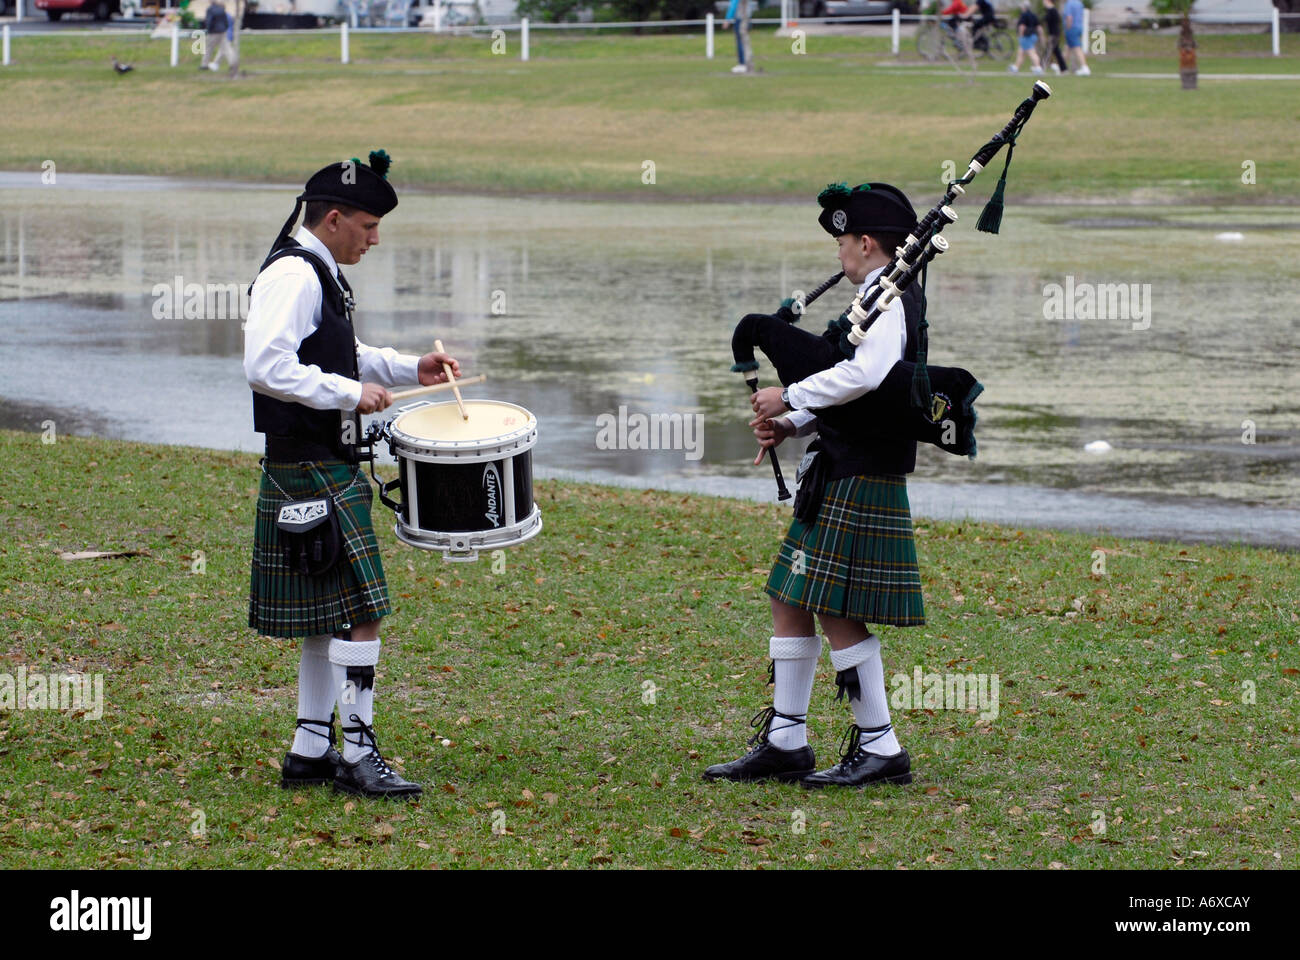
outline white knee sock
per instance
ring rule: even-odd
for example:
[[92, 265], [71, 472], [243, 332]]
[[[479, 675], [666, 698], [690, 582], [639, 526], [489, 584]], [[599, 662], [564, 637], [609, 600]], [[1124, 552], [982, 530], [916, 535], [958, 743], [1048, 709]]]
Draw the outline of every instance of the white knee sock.
[[[890, 718], [884, 680], [879, 637], [870, 633], [863, 641], [845, 649], [831, 651], [832, 664], [837, 671], [852, 671], [856, 674], [858, 697], [849, 696], [857, 725], [864, 731], [860, 745], [870, 753], [886, 756], [897, 754], [901, 748], [890, 724]], [[844, 679], [853, 680], [854, 676], [850, 675]]]
[[298, 720], [317, 721], [309, 725], [298, 725], [290, 751], [302, 757], [321, 757], [329, 746], [328, 733], [335, 702], [334, 681], [328, 654], [330, 639], [328, 635], [308, 637], [303, 640], [298, 675]]
[[343, 733], [343, 755], [346, 762], [355, 763], [371, 751], [373, 744], [363, 731], [350, 731], [346, 728], [358, 726], [354, 716], [367, 726], [373, 726], [374, 678], [374, 666], [378, 660], [381, 644], [380, 640], [361, 642], [333, 638], [330, 642], [329, 652]]
[[[809, 706], [821, 644], [820, 637], [773, 637], [770, 641], [770, 655], [773, 661], [774, 690], [773, 705], [777, 712], [805, 720]], [[796, 722], [781, 716], [774, 716], [769, 734], [769, 742], [778, 749], [790, 750], [808, 745], [806, 722]]]

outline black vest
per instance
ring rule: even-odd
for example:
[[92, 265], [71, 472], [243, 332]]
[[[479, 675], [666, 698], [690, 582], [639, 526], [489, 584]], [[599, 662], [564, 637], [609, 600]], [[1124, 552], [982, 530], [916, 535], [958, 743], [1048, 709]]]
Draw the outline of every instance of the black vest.
[[[870, 426], [899, 415], [893, 399], [887, 400], [873, 391], [849, 403], [815, 411], [818, 416], [818, 438], [809, 448], [819, 450], [826, 459], [826, 479], [831, 480], [860, 475], [905, 475], [915, 470], [916, 440], [879, 436]], [[916, 357], [922, 295], [918, 285], [912, 284], [902, 294], [906, 337], [903, 360], [915, 363]], [[827, 335], [838, 337], [838, 328], [832, 328]]]
[[[360, 420], [355, 411], [318, 410], [297, 402], [288, 402], [253, 391], [254, 430], [267, 435], [268, 454], [277, 459], [282, 458], [271, 452], [278, 442], [292, 445], [293, 454], [288, 459], [342, 459], [349, 462], [357, 462], [355, 444], [360, 438]], [[351, 291], [340, 271], [336, 283], [324, 261], [311, 251], [292, 241], [290, 245], [275, 251], [262, 264], [259, 274], [275, 261], [286, 256], [298, 256], [308, 261], [315, 270], [322, 289], [321, 321], [317, 329], [302, 341], [297, 350], [298, 361], [305, 365], [316, 365], [325, 373], [338, 374], [356, 380], [360, 380], [355, 336], [351, 319]]]

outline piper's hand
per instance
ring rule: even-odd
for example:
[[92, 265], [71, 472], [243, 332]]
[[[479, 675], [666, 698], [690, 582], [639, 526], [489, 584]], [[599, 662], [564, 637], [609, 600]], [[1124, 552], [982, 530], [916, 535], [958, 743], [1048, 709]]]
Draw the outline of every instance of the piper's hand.
[[787, 438], [794, 435], [795, 430], [789, 419], [784, 418], [757, 420], [753, 422], [754, 433], [760, 444], [760, 451], [754, 462], [756, 466], [760, 464], [766, 451], [777, 446]]
[[418, 365], [419, 384], [424, 385], [431, 385], [447, 381], [447, 377], [443, 367], [444, 363], [450, 364], [455, 378], [460, 379], [461, 373], [458, 361], [449, 354], [441, 352], [432, 352], [421, 357]]
[[787, 408], [781, 400], [782, 389], [778, 387], [767, 387], [759, 390], [751, 396], [751, 405], [757, 416], [755, 421], [751, 421], [750, 425], [755, 426], [759, 420], [775, 418], [787, 412]]
[[361, 398], [356, 408], [357, 412], [363, 414], [368, 414], [382, 411], [392, 404], [391, 395], [387, 389], [377, 384], [367, 382], [362, 384]]

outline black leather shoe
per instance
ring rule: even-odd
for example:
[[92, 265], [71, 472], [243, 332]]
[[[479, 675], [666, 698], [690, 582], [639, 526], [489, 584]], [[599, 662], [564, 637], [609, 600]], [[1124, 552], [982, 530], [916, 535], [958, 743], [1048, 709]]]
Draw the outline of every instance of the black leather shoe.
[[797, 780], [815, 771], [815, 756], [810, 746], [805, 746], [791, 750], [780, 749], [770, 744], [768, 737], [773, 719], [778, 716], [796, 723], [806, 722], [804, 718], [778, 713], [773, 706], [760, 711], [751, 721], [751, 726], [760, 726], [759, 731], [748, 741], [754, 747], [744, 756], [726, 763], [709, 766], [702, 775], [707, 780], [754, 781], [772, 779], [789, 782]]
[[[334, 713], [327, 722], [298, 718], [296, 726], [329, 740], [324, 754], [319, 757], [307, 757], [291, 752], [286, 753], [281, 768], [281, 787], [287, 789], [305, 786], [323, 785], [333, 782], [338, 764], [342, 763], [342, 758], [335, 748]], [[322, 727], [326, 729], [325, 733], [319, 732]]]
[[369, 753], [353, 764], [341, 759], [333, 782], [335, 791], [370, 797], [396, 799], [413, 799], [421, 794], [422, 788], [419, 784], [407, 781], [391, 768], [377, 749], [373, 729], [361, 721], [355, 713], [348, 718], [357, 726], [343, 727], [345, 739], [349, 733], [355, 733], [359, 742], [370, 747]]
[[[910, 757], [905, 749], [892, 756], [883, 756], [871, 753], [860, 745], [862, 729], [854, 723], [846, 736], [847, 748], [842, 743], [841, 762], [826, 770], [817, 772], [800, 779], [801, 785], [809, 789], [831, 786], [863, 787], [874, 783], [911, 784]], [[866, 732], [886, 731], [891, 728], [887, 725]]]
[[282, 774], [281, 787], [287, 789], [298, 787], [330, 784], [335, 778], [337, 769], [343, 758], [332, 745], [321, 757], [309, 758], [290, 752], [285, 755], [281, 769]]

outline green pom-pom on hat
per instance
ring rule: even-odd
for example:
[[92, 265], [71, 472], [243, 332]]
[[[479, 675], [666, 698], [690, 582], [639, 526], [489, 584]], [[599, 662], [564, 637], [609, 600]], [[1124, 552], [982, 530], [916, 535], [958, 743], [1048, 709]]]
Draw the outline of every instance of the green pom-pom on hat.
[[385, 150], [381, 149], [369, 152], [369, 165], [377, 174], [386, 179], [387, 173], [391, 166], [392, 160]]
[[828, 184], [820, 193], [817, 198], [820, 206], [824, 209], [828, 209], [839, 206], [848, 199], [852, 192], [845, 182]]

